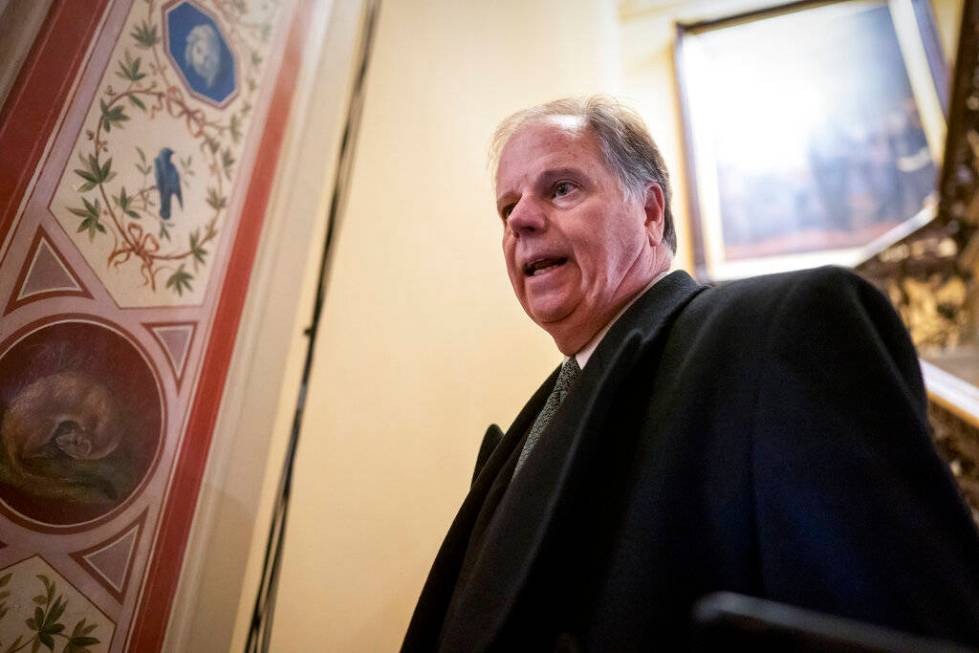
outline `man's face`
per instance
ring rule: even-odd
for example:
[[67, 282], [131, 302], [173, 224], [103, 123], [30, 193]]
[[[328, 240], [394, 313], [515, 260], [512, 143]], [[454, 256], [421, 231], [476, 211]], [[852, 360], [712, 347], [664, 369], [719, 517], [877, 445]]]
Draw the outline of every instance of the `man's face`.
[[658, 215], [654, 201], [628, 200], [616, 175], [606, 168], [596, 137], [575, 119], [558, 119], [524, 125], [504, 146], [497, 171], [497, 210], [504, 222], [503, 248], [509, 276], [516, 295], [527, 314], [552, 335], [563, 354], [578, 352], [656, 273], [654, 251], [662, 225], [662, 193], [653, 185], [653, 195], [659, 198]]

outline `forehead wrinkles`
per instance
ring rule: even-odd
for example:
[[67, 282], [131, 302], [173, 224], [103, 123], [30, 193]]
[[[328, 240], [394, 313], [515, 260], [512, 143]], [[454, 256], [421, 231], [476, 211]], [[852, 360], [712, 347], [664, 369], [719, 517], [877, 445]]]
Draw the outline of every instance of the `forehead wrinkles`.
[[[495, 178], [497, 196], [514, 191], [513, 182], [535, 176], [549, 167], [567, 167], [559, 161], [567, 156], [578, 161], [590, 153], [597, 155], [604, 168], [604, 157], [594, 136], [589, 133], [587, 125], [580, 116], [549, 116], [524, 124], [511, 134], [500, 151]], [[503, 174], [506, 167], [510, 180], [504, 179]]]

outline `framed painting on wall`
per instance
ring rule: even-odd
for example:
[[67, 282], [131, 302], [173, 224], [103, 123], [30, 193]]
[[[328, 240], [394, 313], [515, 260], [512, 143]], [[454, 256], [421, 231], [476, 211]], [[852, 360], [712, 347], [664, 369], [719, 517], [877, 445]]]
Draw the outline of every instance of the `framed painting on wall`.
[[676, 71], [682, 105], [695, 265], [701, 278], [723, 280], [827, 264], [854, 265], [880, 251], [933, 218], [935, 205], [935, 184], [945, 138], [945, 68], [927, 0], [866, 0], [827, 2], [805, 1], [699, 23], [677, 25]]

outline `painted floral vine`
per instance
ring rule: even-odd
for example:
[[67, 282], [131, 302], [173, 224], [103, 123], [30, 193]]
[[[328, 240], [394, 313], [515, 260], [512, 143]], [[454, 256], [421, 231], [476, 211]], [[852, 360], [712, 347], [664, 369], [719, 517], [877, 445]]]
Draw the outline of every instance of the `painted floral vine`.
[[[112, 247], [105, 264], [110, 267], [137, 265], [144, 285], [155, 291], [163, 280], [166, 290], [180, 296], [192, 289], [200, 268], [206, 264], [228, 206], [229, 187], [232, 182], [245, 122], [252, 111], [262, 61], [261, 46], [270, 39], [271, 24], [249, 22], [249, 8], [242, 0], [220, 1], [215, 4], [226, 36], [237, 53], [241, 99], [231, 112], [215, 120], [187, 93], [166, 61], [156, 0], [143, 0], [147, 15], [127, 34], [127, 46], [115, 63], [114, 72], [122, 86], [107, 86], [99, 98], [97, 122], [85, 131], [90, 145], [78, 153], [79, 166], [72, 170], [80, 181], [76, 188], [81, 202], [67, 209], [79, 219], [76, 232], [86, 234], [91, 242], [98, 238], [112, 238]], [[135, 172], [122, 175], [135, 186], [125, 187], [115, 169], [108, 134], [132, 128], [136, 114], [150, 122], [164, 114], [179, 121], [197, 143], [197, 151], [176, 157], [176, 166], [171, 160], [172, 150], [166, 148], [152, 161], [144, 150], [136, 146]], [[181, 188], [197, 182], [198, 165], [202, 165], [208, 216], [187, 216], [197, 227], [178, 243], [171, 236], [170, 207], [174, 195], [182, 208]]]

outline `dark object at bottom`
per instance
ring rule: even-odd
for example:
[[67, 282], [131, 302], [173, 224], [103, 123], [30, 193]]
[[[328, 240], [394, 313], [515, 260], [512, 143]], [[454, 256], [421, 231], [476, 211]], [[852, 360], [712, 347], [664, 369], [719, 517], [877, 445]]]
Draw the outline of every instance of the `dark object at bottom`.
[[704, 652], [737, 650], [742, 647], [755, 652], [793, 652], [856, 653], [865, 652], [894, 653], [966, 653], [971, 650], [946, 641], [923, 638], [865, 623], [798, 608], [775, 602], [728, 592], [720, 592], [706, 596], [695, 605], [693, 612], [694, 634], [694, 650]]

